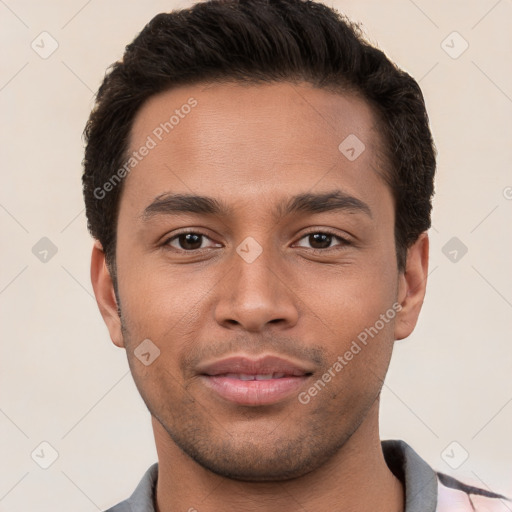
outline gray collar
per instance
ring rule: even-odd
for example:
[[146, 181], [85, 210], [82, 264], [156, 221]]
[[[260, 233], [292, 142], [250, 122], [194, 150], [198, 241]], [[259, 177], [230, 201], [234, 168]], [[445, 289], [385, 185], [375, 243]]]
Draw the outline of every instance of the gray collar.
[[432, 468], [406, 443], [400, 440], [387, 440], [381, 442], [383, 451], [384, 457], [389, 468], [394, 474], [405, 486], [405, 512], [435, 512], [437, 505], [438, 483], [436, 474]]

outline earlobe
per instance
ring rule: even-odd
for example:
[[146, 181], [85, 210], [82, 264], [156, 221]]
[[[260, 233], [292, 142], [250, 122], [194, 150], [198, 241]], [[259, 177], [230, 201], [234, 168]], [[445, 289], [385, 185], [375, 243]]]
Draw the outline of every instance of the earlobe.
[[112, 342], [119, 347], [124, 347], [120, 318], [118, 312], [118, 306], [110, 273], [106, 265], [105, 254], [100, 242], [96, 240], [93, 247], [91, 258], [91, 280], [98, 306], [105, 323], [109, 331]]
[[403, 339], [409, 336], [415, 328], [423, 302], [425, 294], [428, 272], [429, 248], [429, 241], [427, 233], [423, 232], [416, 242], [407, 250], [406, 270], [399, 275], [398, 300], [401, 306], [401, 311], [396, 315], [395, 332], [395, 340]]

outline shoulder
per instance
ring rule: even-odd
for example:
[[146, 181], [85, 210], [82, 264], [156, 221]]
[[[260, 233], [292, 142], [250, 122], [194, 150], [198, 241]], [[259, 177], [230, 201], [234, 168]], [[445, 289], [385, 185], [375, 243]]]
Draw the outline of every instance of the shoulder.
[[386, 462], [393, 473], [404, 485], [407, 512], [512, 512], [512, 500], [508, 497], [466, 484], [446, 474], [436, 471], [406, 443], [400, 440], [384, 440], [381, 445]]
[[437, 472], [438, 484], [438, 500], [436, 512], [510, 512], [512, 505], [512, 501], [505, 496], [463, 483], [456, 479], [443, 473]]
[[105, 511], [106, 512], [154, 512], [154, 501], [155, 491], [158, 475], [158, 463], [155, 463], [147, 470], [131, 496], [126, 500]]

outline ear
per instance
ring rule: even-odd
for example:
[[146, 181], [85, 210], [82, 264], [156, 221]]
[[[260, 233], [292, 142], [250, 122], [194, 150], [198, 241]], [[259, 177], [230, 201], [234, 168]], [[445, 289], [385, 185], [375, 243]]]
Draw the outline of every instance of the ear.
[[420, 236], [416, 242], [408, 249], [405, 270], [399, 274], [398, 293], [398, 301], [402, 308], [398, 313], [396, 317], [395, 328], [395, 340], [403, 339], [409, 336], [415, 328], [423, 302], [425, 294], [428, 273], [429, 243], [428, 235], [425, 231]]
[[93, 247], [91, 259], [91, 280], [98, 306], [105, 323], [109, 331], [112, 342], [119, 347], [124, 347], [124, 344], [121, 327], [121, 321], [118, 312], [118, 306], [110, 273], [107, 267], [104, 252], [100, 242], [96, 240]]

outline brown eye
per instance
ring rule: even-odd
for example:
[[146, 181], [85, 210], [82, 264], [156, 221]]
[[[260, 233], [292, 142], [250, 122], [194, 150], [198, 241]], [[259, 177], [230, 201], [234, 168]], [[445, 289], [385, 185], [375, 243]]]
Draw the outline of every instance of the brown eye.
[[204, 242], [211, 241], [210, 247], [220, 247], [220, 245], [215, 243], [207, 236], [201, 233], [195, 232], [183, 232], [185, 233], [180, 233], [168, 239], [164, 245], [172, 247], [173, 249], [189, 252], [206, 248], [209, 246]]
[[[347, 245], [351, 245], [349, 241], [339, 236], [332, 233], [318, 231], [320, 232], [312, 232], [303, 236], [300, 240], [298, 244], [301, 247], [309, 248], [315, 250], [321, 250], [332, 249], [336, 247], [342, 247]], [[304, 244], [303, 240], [307, 241], [307, 244]], [[332, 243], [337, 242], [339, 243]]]
[[309, 235], [309, 242], [312, 247], [318, 249], [322, 249], [330, 247], [332, 240], [333, 236], [329, 234], [325, 233], [317, 233]]
[[193, 250], [201, 248], [203, 235], [194, 233], [189, 233], [185, 234], [180, 234], [177, 238], [178, 243], [181, 249], [188, 250]]

